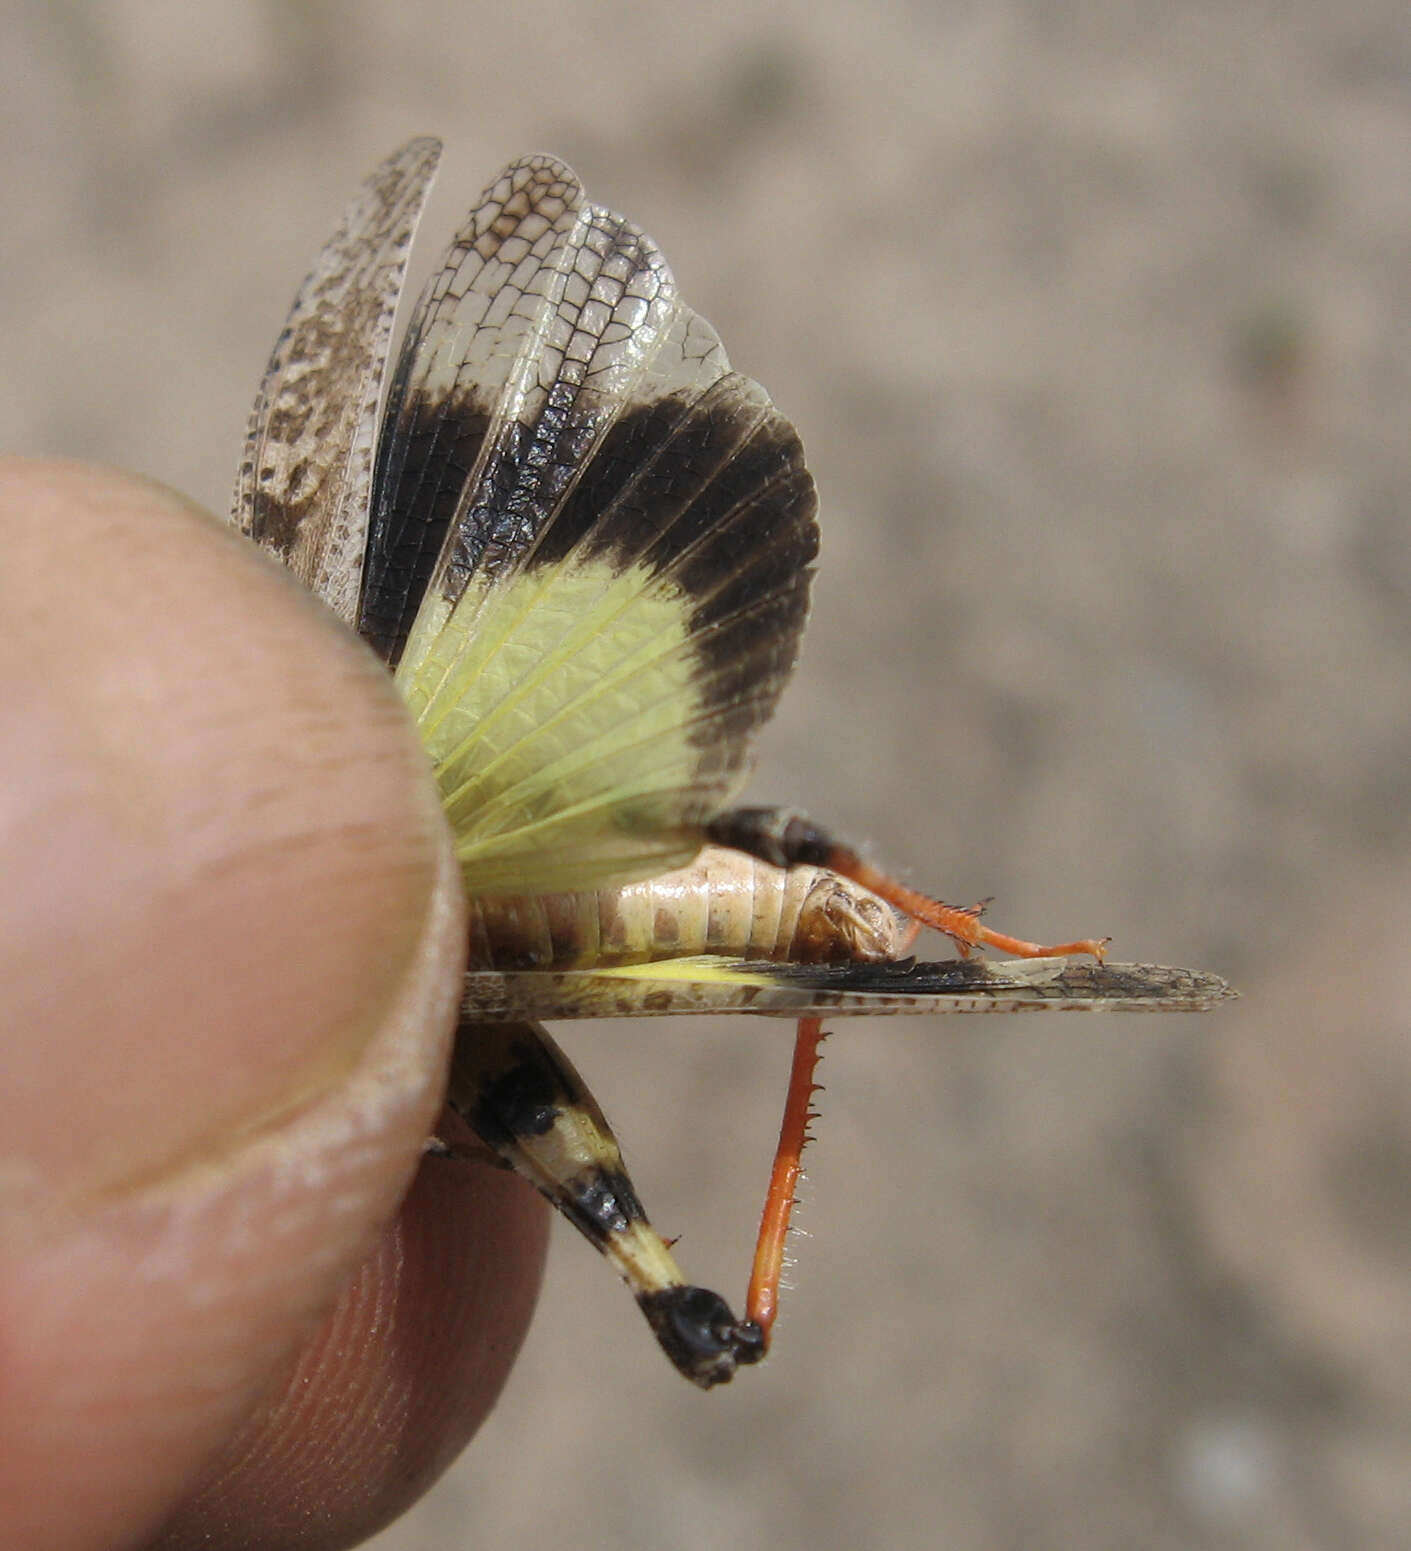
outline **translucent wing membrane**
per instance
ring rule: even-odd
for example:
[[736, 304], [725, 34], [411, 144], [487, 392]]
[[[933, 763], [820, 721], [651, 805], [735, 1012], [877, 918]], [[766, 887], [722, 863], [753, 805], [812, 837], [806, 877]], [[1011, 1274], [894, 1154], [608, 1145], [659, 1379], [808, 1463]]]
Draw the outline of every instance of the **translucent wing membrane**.
[[355, 624], [363, 566], [380, 393], [410, 245], [441, 152], [438, 140], [415, 139], [379, 167], [360, 190], [302, 286], [267, 367], [252, 413], [233, 499], [232, 522], [291, 571], [350, 625]]
[[[539, 363], [562, 291], [585, 198], [575, 176], [549, 157], [526, 159], [505, 169], [461, 228], [416, 305], [392, 385], [378, 464], [373, 536], [359, 629], [374, 648], [394, 663], [400, 659], [408, 632], [456, 521], [459, 547], [490, 544], [496, 530], [505, 531], [503, 502], [527, 494], [507, 481], [496, 491], [506, 457], [493, 455], [512, 434]], [[480, 495], [478, 516], [468, 521], [466, 508]], [[458, 565], [463, 585], [468, 549]]]
[[435, 767], [471, 893], [539, 893], [621, 882], [687, 862], [741, 778], [750, 736], [771, 712], [798, 652], [816, 543], [815, 498], [796, 435], [755, 382], [731, 372], [715, 332], [681, 301], [658, 249], [636, 226], [586, 201], [571, 171], [548, 157], [514, 163], [485, 194], [420, 302], [390, 395], [362, 614], [362, 632], [392, 661]]

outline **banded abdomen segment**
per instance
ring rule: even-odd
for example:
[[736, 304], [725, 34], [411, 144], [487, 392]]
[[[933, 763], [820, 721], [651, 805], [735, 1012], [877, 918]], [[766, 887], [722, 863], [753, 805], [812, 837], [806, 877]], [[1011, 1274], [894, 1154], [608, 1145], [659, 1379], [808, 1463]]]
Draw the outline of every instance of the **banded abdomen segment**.
[[481, 1024], [464, 1021], [458, 1030], [448, 1097], [453, 1108], [500, 1157], [538, 1189], [611, 1262], [628, 1285], [667, 1355], [682, 1374], [704, 1389], [729, 1380], [739, 1363], [753, 1363], [763, 1355], [764, 1341], [758, 1325], [737, 1319], [719, 1294], [686, 1282], [664, 1241], [648, 1221], [624, 1165], [616, 1139], [588, 1088], [545, 1030], [532, 1023]]
[[795, 810], [781, 807], [752, 807], [721, 811], [705, 828], [710, 842], [787, 868], [803, 864], [822, 867], [874, 893], [919, 927], [929, 927], [950, 937], [964, 959], [977, 947], [989, 946], [1022, 958], [1065, 957], [1086, 953], [1103, 962], [1110, 939], [1081, 939], [1054, 945], [1043, 945], [992, 930], [979, 921], [989, 901], [970, 907], [954, 907], [914, 890], [863, 859], [854, 848]]
[[606, 967], [709, 954], [729, 959], [797, 963], [885, 962], [902, 956], [908, 945], [901, 917], [868, 890], [817, 866], [781, 868], [723, 847], [707, 847], [691, 866], [620, 888], [545, 895], [471, 900], [470, 968], [508, 971]]

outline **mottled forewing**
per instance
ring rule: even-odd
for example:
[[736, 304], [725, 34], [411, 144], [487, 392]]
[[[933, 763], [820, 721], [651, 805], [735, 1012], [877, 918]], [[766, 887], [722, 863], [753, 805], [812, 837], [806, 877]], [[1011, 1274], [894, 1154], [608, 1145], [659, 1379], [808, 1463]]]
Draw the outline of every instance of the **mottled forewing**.
[[362, 631], [391, 660], [431, 755], [473, 894], [549, 892], [619, 883], [689, 861], [701, 844], [701, 828], [735, 792], [752, 734], [771, 712], [796, 656], [816, 548], [815, 499], [797, 436], [756, 383], [732, 371], [713, 329], [681, 301], [656, 245], [634, 225], [587, 201], [563, 164], [539, 156], [506, 169], [462, 232], [419, 308], [389, 399], [389, 428], [380, 459]]
[[356, 622], [370, 507], [371, 477], [382, 384], [411, 241], [439, 159], [440, 142], [429, 138], [414, 139], [381, 165], [363, 185], [302, 286], [267, 367], [252, 413], [234, 494], [231, 522], [284, 565], [350, 624]]
[[738, 962], [704, 956], [605, 969], [532, 972], [472, 972], [466, 976], [464, 1012], [468, 1018], [517, 1017], [535, 1013], [549, 1019], [742, 1012], [786, 1017], [1054, 1011], [1204, 1011], [1234, 995], [1221, 977], [1178, 968], [1143, 964], [1087, 964], [1068, 959], [988, 961], [977, 958], [942, 962], [820, 965]]

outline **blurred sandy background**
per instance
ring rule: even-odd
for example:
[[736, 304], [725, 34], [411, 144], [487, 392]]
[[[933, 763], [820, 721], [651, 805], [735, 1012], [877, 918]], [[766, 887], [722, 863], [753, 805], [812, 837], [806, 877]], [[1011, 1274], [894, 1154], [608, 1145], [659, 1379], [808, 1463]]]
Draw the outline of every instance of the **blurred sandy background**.
[[[474, 1449], [378, 1550], [454, 1547], [1345, 1548], [1411, 1544], [1411, 927], [1411, 725], [1411, 15], [1403, 1], [1169, 7], [1158, 4], [435, 4], [3, 4], [0, 420], [11, 448], [104, 459], [149, 473], [224, 511], [249, 399], [294, 287], [358, 179], [411, 132], [442, 134], [449, 153], [423, 235], [422, 270], [488, 176], [512, 154], [552, 148], [661, 241], [688, 295], [802, 430], [822, 492], [827, 548], [800, 678], [765, 743], [753, 794], [795, 800], [958, 902], [995, 894], [994, 921], [1026, 935], [1113, 932], [1117, 957], [1190, 963], [1229, 974], [1245, 1000], [1216, 1018], [851, 1024], [830, 1043], [795, 1292], [768, 1368], [708, 1397], [689, 1391], [650, 1347], [639, 1317], [584, 1245], [563, 1230], [536, 1326], [498, 1412]], [[568, 1029], [563, 1036], [619, 1125], [649, 1205], [694, 1275], [739, 1295], [786, 1066], [788, 1027], [724, 1022]]]

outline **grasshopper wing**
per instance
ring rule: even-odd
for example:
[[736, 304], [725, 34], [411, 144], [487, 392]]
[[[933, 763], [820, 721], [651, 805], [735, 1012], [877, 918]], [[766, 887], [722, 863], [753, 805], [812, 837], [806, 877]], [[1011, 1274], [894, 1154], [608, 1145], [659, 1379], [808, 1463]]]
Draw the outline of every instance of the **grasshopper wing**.
[[410, 142], [376, 169], [354, 198], [302, 286], [272, 354], [253, 407], [232, 503], [231, 522], [279, 561], [351, 626], [356, 621], [369, 519], [372, 473], [381, 395], [396, 308], [402, 290], [410, 245], [440, 156], [440, 141], [421, 137]]

